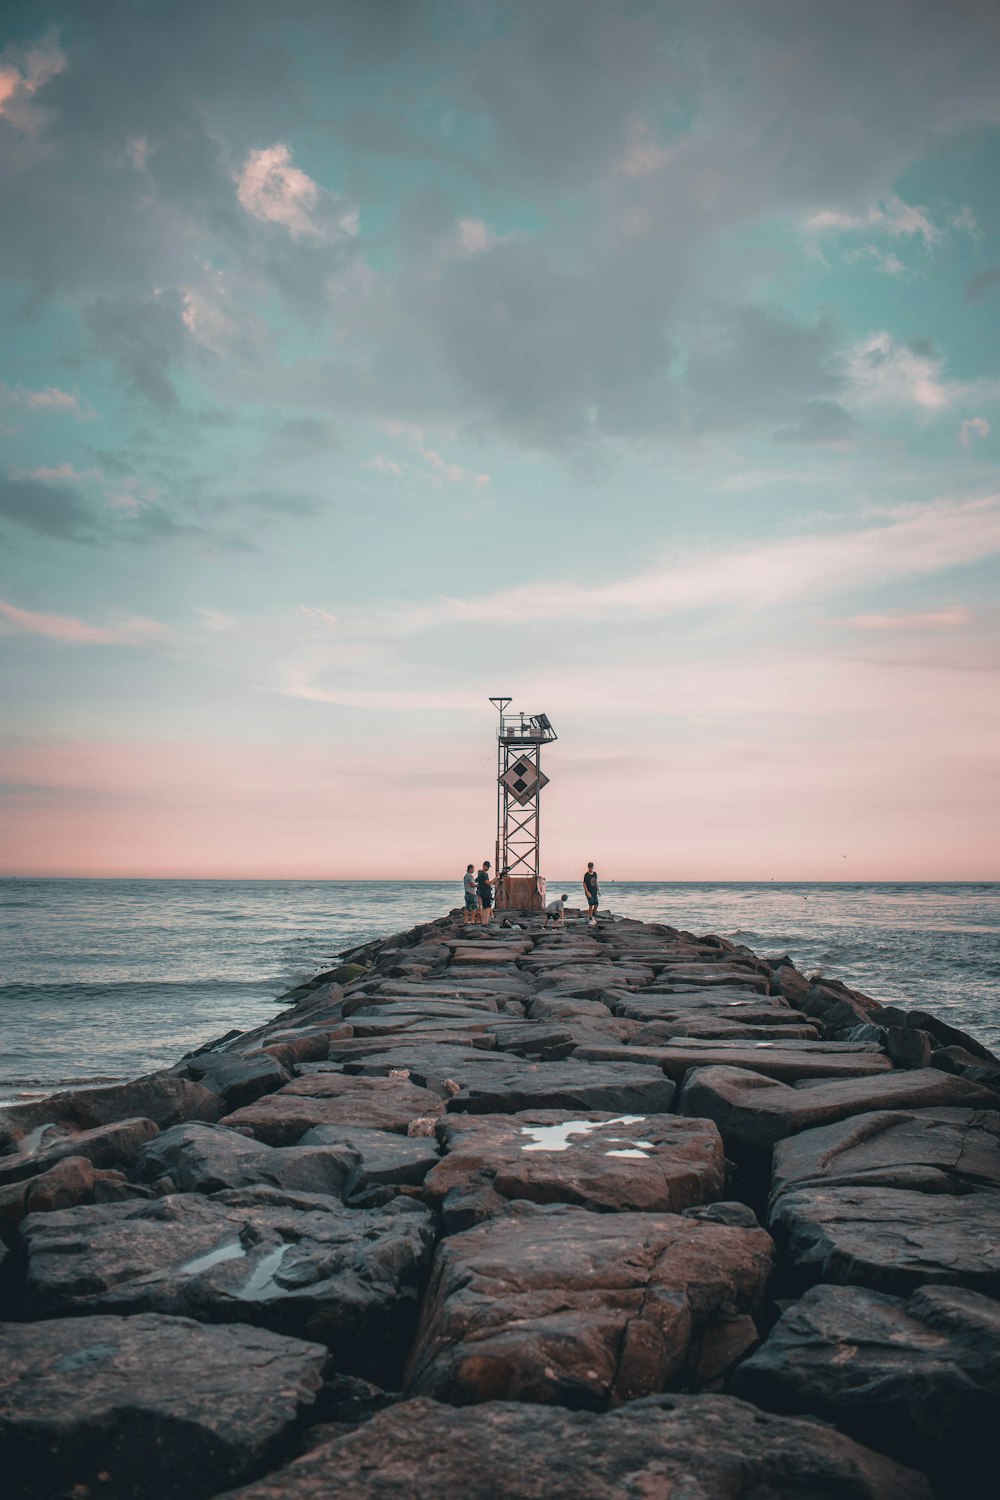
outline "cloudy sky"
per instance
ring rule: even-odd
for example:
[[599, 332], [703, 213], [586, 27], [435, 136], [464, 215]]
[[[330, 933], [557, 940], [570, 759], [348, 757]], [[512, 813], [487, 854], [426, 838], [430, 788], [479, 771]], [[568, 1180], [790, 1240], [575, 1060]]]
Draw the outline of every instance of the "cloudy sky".
[[7, 1], [0, 55], [0, 248], [4, 336], [0, 353], [0, 868], [7, 873], [443, 878], [493, 851], [494, 693], [550, 715], [561, 738], [547, 758], [543, 865], [555, 877], [593, 857], [607, 876], [634, 878], [998, 878], [1000, 447], [1000, 13], [991, 0], [264, 0]]

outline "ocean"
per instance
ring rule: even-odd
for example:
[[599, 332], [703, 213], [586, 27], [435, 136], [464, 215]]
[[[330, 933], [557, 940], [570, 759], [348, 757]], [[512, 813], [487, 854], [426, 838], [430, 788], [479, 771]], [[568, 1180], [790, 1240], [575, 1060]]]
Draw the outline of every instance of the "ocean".
[[[234, 1028], [248, 1030], [274, 1016], [281, 992], [326, 966], [338, 951], [442, 915], [460, 903], [461, 882], [90, 880], [0, 879], [0, 1102], [41, 1095], [67, 1085], [123, 1079], [174, 1063], [186, 1052]], [[834, 976], [886, 1003], [909, 1003], [928, 1009], [997, 1050], [1000, 1046], [1000, 884], [669, 883], [621, 882], [601, 886], [606, 911], [731, 938], [766, 956], [788, 953], [801, 970]], [[549, 889], [577, 899], [580, 878], [549, 879]]]

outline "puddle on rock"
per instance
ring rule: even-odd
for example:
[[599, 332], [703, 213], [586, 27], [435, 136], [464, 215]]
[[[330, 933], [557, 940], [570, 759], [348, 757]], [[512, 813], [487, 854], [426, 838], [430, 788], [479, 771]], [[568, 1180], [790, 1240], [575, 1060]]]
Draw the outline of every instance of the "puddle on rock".
[[284, 1291], [275, 1280], [275, 1275], [285, 1255], [291, 1246], [286, 1243], [265, 1255], [258, 1264], [243, 1287], [237, 1294], [241, 1300], [263, 1300], [272, 1295]]
[[55, 1131], [60, 1139], [64, 1138], [64, 1134], [55, 1122], [48, 1122], [36, 1127], [22, 1137], [16, 1147], [16, 1155], [23, 1157], [32, 1155], [40, 1146], [46, 1134], [50, 1131]]
[[200, 1273], [220, 1263], [244, 1257], [246, 1252], [241, 1243], [237, 1241], [227, 1243], [220, 1246], [204, 1255], [191, 1260], [182, 1265], [178, 1271], [178, 1275], [191, 1275]]
[[612, 1125], [620, 1124], [629, 1125], [642, 1122], [646, 1116], [624, 1116], [602, 1121], [570, 1120], [557, 1125], [543, 1126], [519, 1126], [521, 1134], [529, 1137], [531, 1141], [520, 1148], [525, 1151], [565, 1151], [570, 1147], [570, 1136], [584, 1136]]

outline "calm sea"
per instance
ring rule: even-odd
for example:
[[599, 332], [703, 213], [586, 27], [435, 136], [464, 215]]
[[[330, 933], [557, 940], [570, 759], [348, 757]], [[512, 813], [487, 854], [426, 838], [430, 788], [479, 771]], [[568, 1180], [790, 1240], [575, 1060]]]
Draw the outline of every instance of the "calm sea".
[[[183, 1053], [232, 1028], [249, 1029], [274, 1016], [279, 993], [315, 972], [340, 950], [444, 914], [459, 903], [460, 882], [359, 882], [58, 880], [0, 879], [0, 1100], [43, 1093], [69, 1083], [125, 1078], [176, 1062]], [[1000, 884], [780, 884], [616, 883], [602, 887], [609, 911], [736, 939], [765, 956], [787, 952], [804, 971], [822, 970], [886, 1002], [909, 1002], [931, 1010], [1000, 1049]], [[577, 895], [578, 879], [550, 879], [549, 887]]]

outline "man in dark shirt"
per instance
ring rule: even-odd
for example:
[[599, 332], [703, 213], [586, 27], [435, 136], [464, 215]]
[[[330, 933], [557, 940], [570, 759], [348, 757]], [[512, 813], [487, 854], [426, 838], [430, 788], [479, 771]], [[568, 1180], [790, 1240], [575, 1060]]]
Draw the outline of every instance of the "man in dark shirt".
[[479, 921], [481, 925], [490, 925], [493, 901], [493, 886], [496, 882], [490, 878], [490, 862], [486, 859], [476, 876], [477, 893], [480, 901]]
[[583, 878], [583, 882], [588, 908], [588, 920], [591, 925], [596, 925], [596, 920], [600, 896], [598, 882], [598, 878], [593, 862], [588, 862], [587, 870]]

